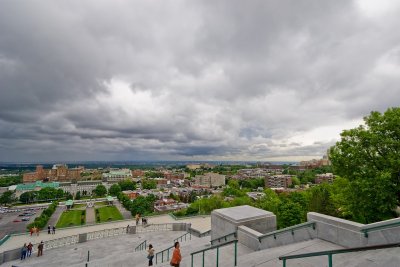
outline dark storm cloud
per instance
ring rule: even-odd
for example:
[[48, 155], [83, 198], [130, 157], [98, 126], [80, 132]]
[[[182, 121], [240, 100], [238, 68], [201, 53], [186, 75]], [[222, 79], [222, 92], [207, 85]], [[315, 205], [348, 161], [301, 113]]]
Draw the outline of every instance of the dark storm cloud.
[[0, 161], [77, 160], [184, 159], [256, 159], [319, 156], [333, 143], [343, 128], [353, 127], [372, 110], [382, 111], [398, 104], [400, 73], [400, 33], [397, 29], [399, 4], [385, 0], [386, 9], [377, 9], [372, 1], [208, 1], [189, 2], [185, 1], [42, 1], [38, 2], [2, 1], [0, 7]]

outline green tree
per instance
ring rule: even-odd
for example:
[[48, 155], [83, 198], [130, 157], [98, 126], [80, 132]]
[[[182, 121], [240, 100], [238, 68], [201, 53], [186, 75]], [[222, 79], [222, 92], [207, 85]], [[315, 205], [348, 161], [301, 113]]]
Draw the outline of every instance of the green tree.
[[0, 197], [0, 204], [10, 204], [15, 201], [14, 200], [13, 194], [14, 196], [14, 191], [7, 191], [3, 193]]
[[127, 179], [126, 180], [120, 181], [118, 183], [120, 187], [121, 191], [130, 190], [135, 190], [136, 188], [136, 183], [131, 180]]
[[309, 200], [308, 211], [311, 211], [326, 214], [326, 215], [337, 216], [336, 208], [335, 207], [331, 197], [332, 192], [331, 194], [332, 187], [330, 184], [324, 183], [323, 184], [313, 187], [310, 189], [308, 191]]
[[109, 194], [113, 196], [118, 196], [121, 191], [121, 188], [119, 184], [114, 184], [110, 187], [109, 191]]
[[354, 220], [364, 223], [369, 223], [390, 218], [393, 214], [392, 210], [399, 204], [400, 194], [400, 108], [390, 108], [385, 113], [373, 112], [368, 116], [364, 118], [365, 124], [353, 129], [343, 131], [341, 135], [341, 141], [337, 142], [335, 146], [330, 149], [330, 158], [332, 162], [335, 173], [350, 180], [349, 188], [346, 198], [348, 202], [348, 208]]
[[94, 188], [93, 192], [96, 196], [101, 197], [105, 196], [107, 194], [107, 190], [105, 186], [101, 184], [97, 185], [95, 189]]
[[142, 182], [142, 189], [155, 189], [157, 188], [157, 184], [155, 180], [151, 179], [144, 179], [140, 182]]
[[27, 191], [29, 192], [25, 192], [20, 195], [19, 200], [23, 203], [29, 203], [34, 202], [37, 196], [37, 192], [35, 191]]

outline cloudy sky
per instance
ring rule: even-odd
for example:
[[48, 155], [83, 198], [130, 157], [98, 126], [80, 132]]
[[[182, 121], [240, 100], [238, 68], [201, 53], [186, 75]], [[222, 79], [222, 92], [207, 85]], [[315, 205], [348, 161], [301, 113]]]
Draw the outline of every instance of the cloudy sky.
[[341, 130], [358, 126], [371, 110], [383, 111], [400, 103], [400, 2], [395, 0], [326, 1], [314, 0], [237, 1], [233, 0], [201, 1], [146, 1], [98, 0], [30, 1], [0, 0], [0, 161], [143, 160], [295, 160], [321, 157], [329, 146], [338, 140]]

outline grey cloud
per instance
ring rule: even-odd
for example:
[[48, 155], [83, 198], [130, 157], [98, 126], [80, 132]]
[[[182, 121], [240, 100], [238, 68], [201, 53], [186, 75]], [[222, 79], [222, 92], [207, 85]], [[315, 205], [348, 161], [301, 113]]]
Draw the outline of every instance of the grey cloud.
[[[312, 142], [288, 141], [293, 137], [322, 127], [346, 125], [352, 120], [361, 118], [373, 110], [383, 111], [388, 107], [398, 105], [400, 74], [400, 33], [396, 30], [400, 19], [393, 15], [372, 19], [363, 15], [352, 1], [224, 1], [175, 2], [121, 1], [117, 2], [87, 1], [52, 1], [30, 2], [2, 1], [0, 12], [0, 161], [36, 160], [181, 159], [251, 159], [262, 160], [271, 157], [306, 156], [320, 156], [334, 141], [332, 136], [320, 136]], [[130, 92], [119, 92], [115, 80], [126, 84]]]

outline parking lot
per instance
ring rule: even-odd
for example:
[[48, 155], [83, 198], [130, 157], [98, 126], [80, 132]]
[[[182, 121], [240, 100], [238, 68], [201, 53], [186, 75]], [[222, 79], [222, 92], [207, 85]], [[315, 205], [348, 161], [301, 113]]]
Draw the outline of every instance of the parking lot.
[[[33, 210], [23, 209], [18, 210], [13, 209], [13, 212], [6, 212], [0, 211], [0, 239], [4, 237], [6, 234], [13, 233], [27, 232], [26, 226], [31, 222], [33, 222], [34, 218], [40, 215], [42, 211], [43, 210], [38, 208]], [[30, 216], [18, 216], [23, 213], [25, 212], [33, 213], [36, 213], [34, 215]], [[29, 221], [23, 221], [21, 220], [25, 217], [29, 217]]]

